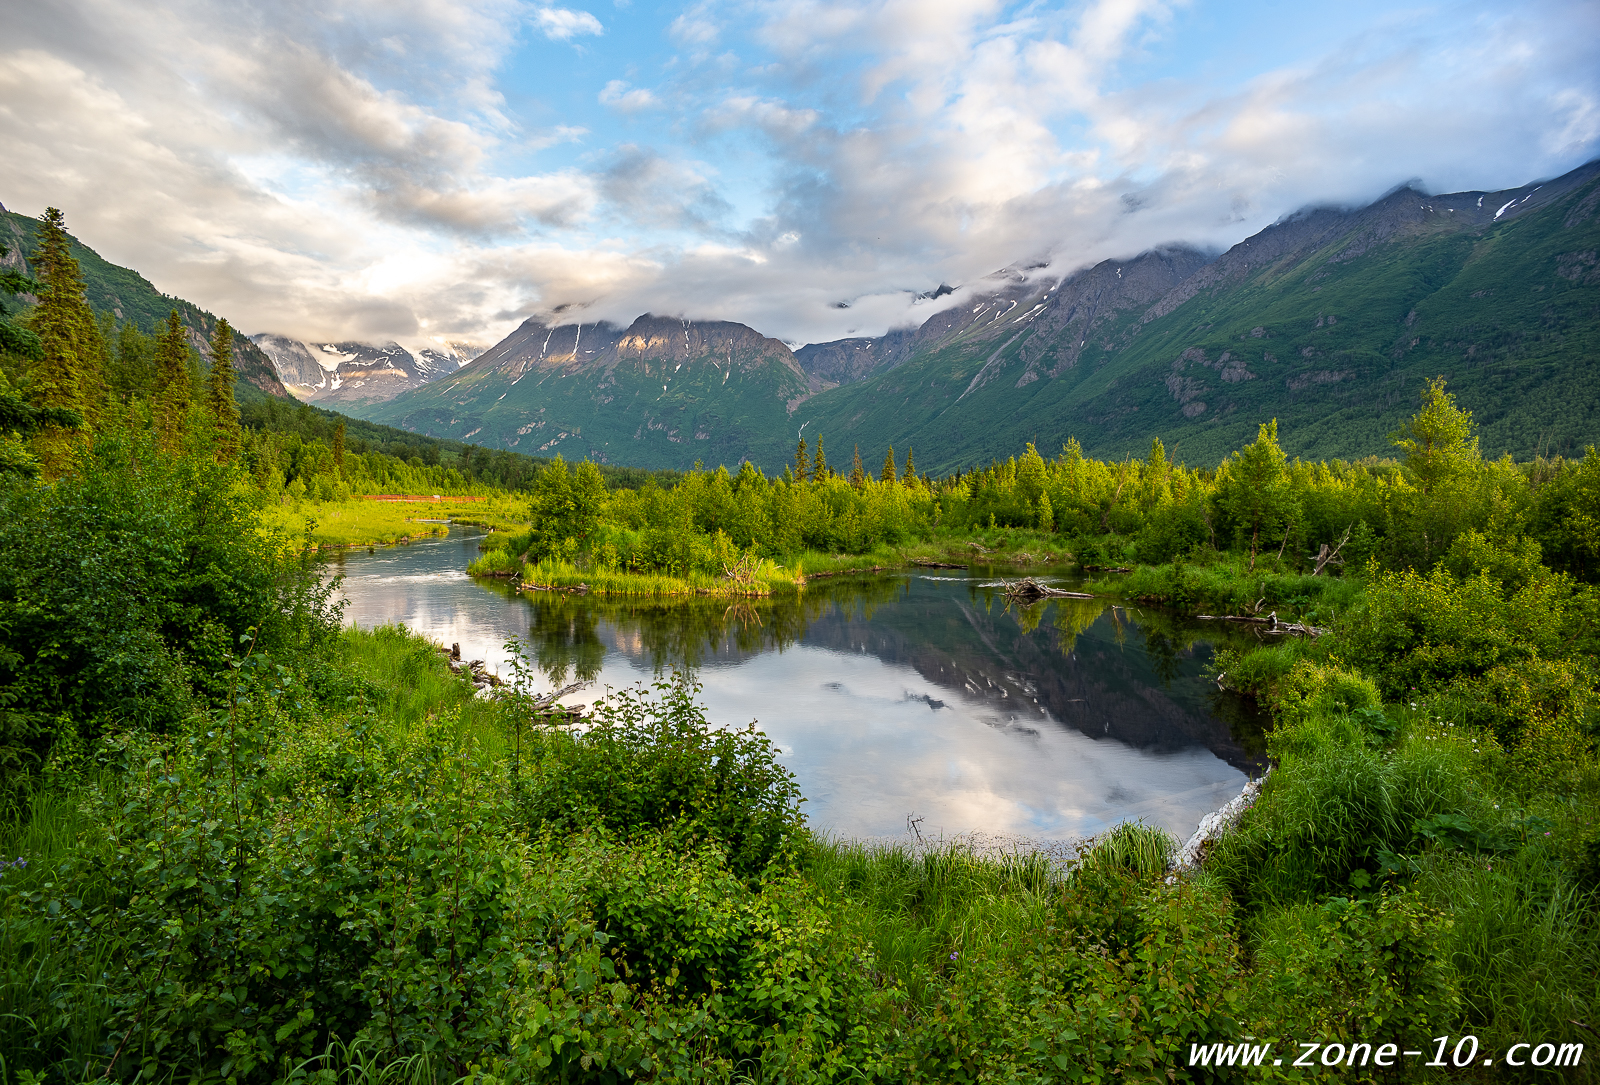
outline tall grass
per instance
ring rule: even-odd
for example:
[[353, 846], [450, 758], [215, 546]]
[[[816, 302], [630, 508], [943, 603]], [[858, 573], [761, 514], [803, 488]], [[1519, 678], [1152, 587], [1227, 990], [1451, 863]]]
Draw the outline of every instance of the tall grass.
[[1234, 557], [1203, 564], [1141, 565], [1123, 578], [1098, 582], [1088, 590], [1124, 593], [1128, 596], [1189, 612], [1222, 615], [1276, 611], [1281, 618], [1301, 617], [1314, 622], [1329, 622], [1355, 605], [1364, 590], [1364, 581], [1354, 577], [1318, 576], [1270, 570], [1270, 562], [1260, 562], [1253, 572], [1244, 560]]
[[560, 559], [547, 559], [525, 566], [523, 582], [549, 588], [567, 588], [585, 585], [591, 593], [610, 596], [661, 597], [700, 595], [719, 597], [757, 597], [798, 590], [796, 575], [767, 559], [759, 563], [748, 579], [736, 579], [694, 571], [677, 574], [657, 572], [634, 572], [612, 569], [584, 569]]
[[397, 737], [414, 729], [430, 715], [458, 710], [460, 732], [472, 735], [479, 747], [497, 752], [505, 743], [500, 725], [501, 709], [497, 703], [478, 696], [469, 678], [451, 672], [438, 646], [400, 626], [384, 626], [369, 630], [348, 627], [340, 632], [336, 658], [343, 667], [365, 679], [367, 708]]
[[298, 542], [304, 539], [306, 521], [315, 521], [310, 538], [312, 545], [333, 547], [359, 545], [392, 544], [404, 538], [418, 538], [446, 534], [449, 524], [420, 522], [427, 520], [451, 520], [502, 532], [514, 530], [526, 521], [527, 502], [498, 495], [487, 500], [467, 502], [444, 497], [440, 501], [402, 502], [375, 501], [357, 497], [342, 501], [293, 500], [266, 506], [262, 511], [262, 526]]
[[1596, 1011], [1600, 1006], [1600, 928], [1595, 921], [1593, 891], [1580, 886], [1545, 850], [1533, 846], [1503, 857], [1470, 856], [1457, 853], [1434, 853], [1426, 858], [1415, 888], [1430, 902], [1449, 911], [1452, 921], [1445, 942], [1459, 980], [1466, 1012], [1487, 1049], [1503, 1049], [1528, 1038], [1586, 1043], [1593, 1050], [1597, 1037], [1573, 1025], [1574, 1019], [1597, 1028]]
[[73, 879], [75, 896], [87, 907], [98, 903], [112, 888], [99, 879], [66, 872], [62, 867], [75, 857], [81, 838], [89, 838], [94, 828], [69, 792], [46, 787], [35, 790], [21, 819], [0, 823], [0, 958], [0, 1081], [10, 1081], [19, 1067], [49, 1065], [75, 1068], [85, 1078], [95, 1077], [105, 1066], [104, 1044], [109, 1011], [102, 994], [101, 977], [111, 968], [116, 946], [107, 938], [94, 943], [91, 953], [72, 952], [68, 939], [57, 937], [56, 928], [72, 917], [45, 915], [30, 904], [30, 896], [62, 877]]
[[1062, 879], [1043, 856], [1033, 853], [997, 858], [981, 856], [963, 845], [950, 844], [919, 851], [907, 847], [815, 838], [801, 863], [804, 876], [839, 909], [842, 923], [860, 934], [875, 952], [875, 969], [897, 980], [915, 1000], [925, 1001], [948, 973], [959, 967], [962, 956], [982, 948], [1004, 947], [1023, 942], [1023, 933], [1046, 926], [1058, 900]]

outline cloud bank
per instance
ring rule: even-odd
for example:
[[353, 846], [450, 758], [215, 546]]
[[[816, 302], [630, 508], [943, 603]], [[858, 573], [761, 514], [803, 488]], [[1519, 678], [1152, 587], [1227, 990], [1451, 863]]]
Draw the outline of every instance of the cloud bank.
[[606, 13], [501, 0], [325, 0], [316, 4], [179, 0], [155, 10], [126, 0], [64, 0], [14, 9], [0, 57], [0, 202], [29, 215], [59, 205], [73, 231], [106, 256], [250, 329], [324, 339], [436, 336], [494, 341], [525, 316], [573, 306], [588, 319], [626, 320], [645, 311], [741, 321], [795, 343], [879, 332], [914, 318], [913, 295], [1021, 260], [1048, 260], [1060, 271], [1172, 241], [1225, 247], [1307, 203], [1363, 203], [1409, 177], [1436, 191], [1508, 187], [1567, 170], [1600, 153], [1600, 8], [1581, 0], [1398, 8], [1353, 2], [1307, 6], [1128, 0], [1049, 5], [960, 0], [638, 3]]

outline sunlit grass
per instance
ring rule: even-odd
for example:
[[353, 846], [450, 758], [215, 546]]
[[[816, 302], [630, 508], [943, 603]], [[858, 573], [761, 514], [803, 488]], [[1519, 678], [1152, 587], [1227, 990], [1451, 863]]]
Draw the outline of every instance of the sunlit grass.
[[522, 575], [523, 583], [541, 588], [560, 590], [585, 585], [591, 593], [610, 596], [662, 597], [679, 596], [751, 597], [795, 591], [799, 584], [794, 574], [769, 560], [756, 563], [747, 578], [737, 579], [694, 571], [678, 574], [602, 569], [583, 569], [557, 558], [526, 565]]
[[446, 520], [480, 527], [497, 532], [515, 531], [526, 522], [527, 502], [507, 495], [497, 495], [478, 502], [443, 496], [439, 501], [394, 502], [354, 498], [347, 501], [289, 501], [264, 508], [262, 514], [263, 529], [288, 537], [297, 545], [305, 545], [307, 520], [314, 521], [309, 537], [313, 546], [385, 545], [409, 539], [447, 534], [450, 524], [423, 521]]

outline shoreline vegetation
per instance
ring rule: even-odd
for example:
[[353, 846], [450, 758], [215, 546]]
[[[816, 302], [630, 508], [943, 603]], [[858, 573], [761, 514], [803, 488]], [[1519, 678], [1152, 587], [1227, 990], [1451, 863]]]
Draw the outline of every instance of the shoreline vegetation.
[[[534, 658], [488, 697], [406, 629], [346, 630], [302, 530], [308, 497], [343, 505], [365, 477], [378, 493], [446, 493], [418, 463], [241, 426], [228, 377], [230, 333], [221, 321], [198, 389], [181, 329], [162, 337], [142, 384], [104, 342], [52, 211], [41, 222], [40, 283], [9, 284], [41, 298], [0, 360], [7, 417], [0, 480], [0, 1083], [284, 1082], [882, 1083], [944, 1085], [1221, 1079], [1195, 1052], [1269, 1050], [1252, 1078], [1302, 1081], [1297, 1044], [1316, 1041], [1345, 1082], [1394, 1079], [1360, 1052], [1466, 1041], [1496, 1065], [1451, 1068], [1451, 1081], [1492, 1082], [1513, 1043], [1548, 1045], [1551, 1081], [1595, 1081], [1600, 977], [1600, 456], [1521, 463], [1479, 457], [1471, 420], [1435, 381], [1387, 459], [1307, 465], [1284, 457], [1273, 424], [1215, 468], [1172, 464], [1157, 441], [1145, 461], [1095, 462], [1073, 443], [936, 481], [890, 457], [877, 477], [828, 471], [819, 447], [773, 480], [749, 465], [612, 488], [595, 465], [551, 463], [510, 494], [495, 551], [558, 575], [747, 576], [771, 586], [781, 565], [815, 577], [897, 547], [1041, 538], [1089, 570], [1130, 569], [1102, 588], [1183, 614], [1292, 617], [1330, 632], [1217, 652], [1219, 678], [1267, 707], [1272, 770], [1255, 802], [1186, 875], [1169, 874], [1178, 842], [1148, 826], [1124, 823], [1088, 845], [1069, 871], [1042, 857], [822, 840], [807, 826], [796, 781], [753, 722], [708, 719], [687, 673], [596, 701], [581, 734], [554, 725], [532, 695]], [[1047, 598], [1017, 611], [1019, 622], [1068, 622], [1099, 603]]]

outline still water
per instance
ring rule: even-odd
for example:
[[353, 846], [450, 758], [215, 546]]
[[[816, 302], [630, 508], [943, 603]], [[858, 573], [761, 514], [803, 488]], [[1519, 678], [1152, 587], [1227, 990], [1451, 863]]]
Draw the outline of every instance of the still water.
[[1247, 708], [1204, 675], [1213, 644], [1232, 633], [1091, 601], [1055, 600], [1028, 608], [1007, 607], [995, 576], [978, 569], [813, 581], [799, 600], [735, 603], [702, 599], [657, 606], [542, 593], [518, 596], [499, 583], [473, 581], [463, 570], [478, 553], [476, 535], [453, 528], [449, 537], [334, 557], [330, 569], [341, 577], [346, 622], [364, 627], [397, 622], [510, 676], [504, 644], [513, 634], [525, 643], [546, 691], [580, 680], [592, 684], [564, 701], [584, 704], [602, 693], [686, 669], [694, 675], [713, 725], [742, 726], [755, 719], [799, 780], [812, 826], [847, 837], [903, 837], [913, 816], [922, 835], [985, 834], [1042, 841], [1082, 838], [1127, 818], [1142, 819], [1185, 838], [1203, 815], [1231, 799], [1262, 762], [1237, 737], [1255, 731]]

